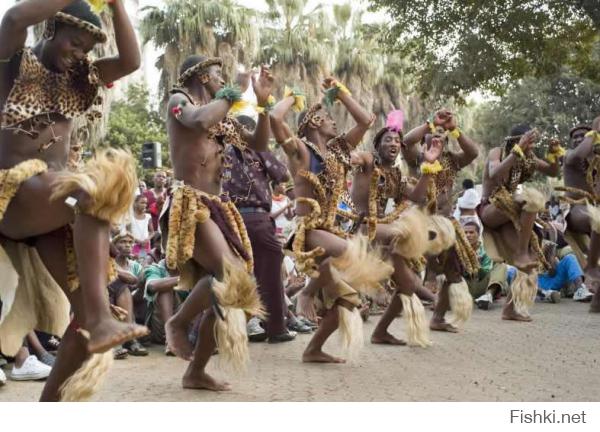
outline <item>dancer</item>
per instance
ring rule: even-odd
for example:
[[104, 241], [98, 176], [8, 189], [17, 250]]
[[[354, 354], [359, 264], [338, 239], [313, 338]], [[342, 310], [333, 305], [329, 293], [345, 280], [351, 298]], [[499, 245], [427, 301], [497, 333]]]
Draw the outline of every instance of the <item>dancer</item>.
[[321, 103], [315, 104], [301, 115], [297, 137], [291, 132], [284, 119], [291, 108], [299, 105], [300, 93], [289, 94], [275, 106], [271, 114], [273, 132], [277, 142], [281, 144], [289, 159], [289, 168], [294, 179], [297, 202], [298, 226], [293, 242], [297, 267], [312, 278], [309, 284], [301, 291], [298, 304], [298, 312], [314, 322], [316, 318], [315, 301], [318, 297], [324, 309], [324, 315], [320, 325], [304, 352], [302, 358], [304, 362], [318, 362], [341, 363], [346, 361], [323, 352], [322, 347], [331, 334], [339, 327], [345, 349], [352, 359], [362, 344], [362, 322], [357, 308], [360, 304], [359, 291], [372, 294], [380, 289], [379, 282], [388, 278], [393, 269], [382, 261], [377, 254], [368, 252], [368, 239], [363, 236], [348, 237], [337, 224], [338, 206], [346, 190], [346, 176], [350, 168], [351, 153], [373, 123], [373, 119], [352, 96], [345, 86], [333, 78], [328, 78], [322, 83], [328, 102], [336, 100], [342, 103], [357, 123], [351, 130], [344, 134], [338, 134], [335, 123]]
[[[165, 325], [167, 344], [176, 355], [190, 361], [182, 382], [184, 388], [206, 389], [218, 391], [231, 389], [228, 383], [219, 381], [207, 374], [205, 368], [216, 347], [219, 352], [219, 358], [236, 369], [242, 369], [247, 361], [248, 355], [245, 312], [254, 317], [263, 314], [254, 279], [252, 249], [243, 221], [233, 202], [220, 198], [223, 174], [227, 166], [225, 156], [228, 146], [234, 146], [242, 151], [247, 146], [256, 151], [267, 151], [270, 132], [269, 115], [261, 114], [253, 136], [228, 114], [233, 105], [241, 101], [241, 91], [237, 88], [226, 86], [222, 74], [222, 59], [194, 55], [187, 58], [181, 67], [178, 85], [172, 92], [168, 106], [167, 127], [174, 178], [171, 196], [161, 222], [169, 222], [162, 228], [163, 235], [167, 232], [166, 260], [168, 269], [180, 269], [180, 288], [192, 291], [175, 315]], [[268, 68], [262, 67], [259, 79], [252, 79], [259, 106], [266, 107], [271, 93], [273, 78]], [[200, 326], [198, 341], [194, 350], [188, 340], [188, 326], [200, 312], [204, 312]]]
[[[463, 277], [464, 273], [473, 274], [477, 271], [478, 263], [476, 254], [470, 246], [459, 223], [451, 218], [452, 210], [452, 189], [458, 172], [478, 157], [478, 145], [458, 127], [455, 115], [450, 111], [443, 109], [436, 112], [431, 120], [412, 130], [403, 138], [402, 155], [417, 178], [422, 174], [430, 174], [432, 178], [429, 183], [427, 194], [427, 207], [432, 216], [430, 220], [430, 230], [435, 231], [435, 237], [431, 243], [428, 253], [427, 277], [435, 279], [438, 274], [444, 274], [445, 281], [439, 292], [430, 326], [431, 330], [457, 332], [458, 326], [469, 319], [473, 304], [466, 282]], [[443, 152], [434, 164], [422, 166], [423, 155], [418, 146], [422, 141], [427, 150], [432, 146], [442, 145]], [[449, 150], [449, 137], [457, 141], [460, 150], [456, 152]], [[445, 320], [445, 313], [451, 309], [454, 315], [454, 323], [450, 323]]]
[[[25, 0], [7, 10], [0, 27], [0, 103], [2, 107], [0, 141], [0, 259], [3, 282], [0, 290], [3, 306], [0, 322], [0, 344], [2, 351], [11, 354], [17, 350], [24, 335], [34, 328], [53, 334], [63, 334], [68, 323], [69, 303], [76, 317], [64, 335], [54, 368], [42, 396], [42, 400], [59, 400], [59, 388], [82, 364], [90, 353], [107, 353], [102, 359], [112, 358], [110, 351], [112, 347], [145, 334], [146, 329], [131, 323], [119, 323], [111, 317], [106, 289], [109, 270], [109, 226], [126, 214], [130, 207], [137, 180], [133, 158], [124, 151], [101, 151], [78, 172], [66, 171], [74, 118], [84, 115], [98, 117], [92, 107], [98, 100], [99, 88], [135, 71], [141, 63], [137, 40], [121, 0], [110, 2], [119, 55], [90, 62], [86, 54], [98, 43], [107, 42], [99, 19], [84, 0]], [[24, 47], [28, 27], [44, 22], [47, 26], [42, 38], [33, 48]], [[78, 389], [88, 393], [96, 382], [87, 382], [88, 389]]]
[[[394, 290], [392, 300], [376, 327], [371, 337], [371, 342], [377, 344], [406, 345], [404, 341], [396, 338], [388, 332], [389, 326], [402, 310], [407, 322], [409, 344], [425, 347], [430, 345], [429, 333], [423, 305], [415, 293], [422, 284], [421, 280], [413, 270], [415, 261], [420, 260], [425, 253], [428, 245], [428, 234], [427, 217], [411, 203], [424, 204], [428, 185], [431, 175], [425, 171], [415, 186], [410, 186], [403, 177], [400, 169], [395, 163], [401, 148], [403, 136], [403, 111], [393, 111], [388, 115], [386, 126], [376, 133], [373, 142], [374, 152], [353, 152], [352, 161], [357, 168], [353, 181], [352, 197], [359, 214], [367, 214], [365, 227], [371, 241], [385, 246], [395, 269], [391, 279]], [[441, 153], [441, 142], [437, 141], [424, 152], [423, 168], [433, 165]], [[389, 215], [384, 215], [388, 199], [394, 200], [396, 208]]]
[[[543, 211], [545, 207], [545, 197], [534, 188], [522, 187], [522, 192], [518, 193], [517, 188], [532, 177], [536, 171], [548, 176], [557, 176], [560, 170], [559, 157], [547, 157], [547, 161], [535, 157], [533, 149], [539, 138], [539, 132], [526, 125], [520, 125], [513, 128], [504, 145], [490, 150], [484, 171], [482, 198], [478, 211], [485, 228], [484, 236], [487, 237], [486, 249], [492, 258], [503, 260], [517, 268], [518, 272], [503, 309], [502, 318], [506, 320], [531, 321], [528, 310], [534, 301], [537, 290], [537, 274], [540, 267], [548, 268], [538, 237], [532, 231], [538, 212]], [[551, 142], [548, 155], [555, 155], [560, 152], [558, 142]]]
[[589, 246], [584, 251], [587, 255], [587, 264], [584, 271], [586, 285], [590, 287], [595, 293], [590, 308], [590, 312], [600, 312], [600, 268], [598, 262], [600, 255], [600, 212], [597, 207], [600, 202], [600, 184], [598, 177], [598, 170], [600, 163], [600, 116], [594, 120], [592, 127], [581, 125], [577, 126], [570, 131], [570, 143], [564, 161], [564, 180], [567, 199], [571, 205], [567, 218], [567, 238], [573, 235], [581, 234], [589, 236]]

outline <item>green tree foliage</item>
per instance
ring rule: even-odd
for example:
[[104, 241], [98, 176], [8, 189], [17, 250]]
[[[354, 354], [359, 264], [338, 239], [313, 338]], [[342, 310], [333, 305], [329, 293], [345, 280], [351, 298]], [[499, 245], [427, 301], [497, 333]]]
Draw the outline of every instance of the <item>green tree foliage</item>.
[[178, 76], [179, 67], [185, 58], [192, 54], [221, 57], [224, 61], [224, 73], [231, 81], [234, 77], [235, 68], [238, 62], [248, 65], [255, 58], [258, 45], [258, 31], [254, 21], [255, 11], [241, 6], [232, 0], [165, 0], [165, 6], [144, 8], [146, 13], [141, 22], [140, 31], [144, 43], [151, 41], [158, 47], [165, 50], [158, 60], [157, 66], [161, 73], [161, 88], [164, 103]]
[[600, 57], [598, 45], [600, 22], [600, 7], [597, 0], [560, 1], [545, 0], [371, 0], [372, 8], [386, 10], [392, 18], [392, 25], [387, 28], [384, 40], [387, 46], [409, 57], [413, 73], [420, 78], [420, 91], [427, 95], [463, 95], [481, 88], [501, 93], [515, 80], [529, 76], [540, 77], [557, 73], [565, 66], [578, 75], [600, 82]]
[[143, 85], [131, 85], [124, 100], [117, 101], [112, 104], [108, 125], [108, 132], [104, 140], [109, 146], [130, 149], [137, 161], [140, 162], [142, 144], [146, 142], [161, 142], [163, 151], [163, 164], [168, 164], [168, 152], [165, 122], [158, 113], [150, 108], [149, 93], [147, 88]]
[[565, 143], [568, 138], [568, 132], [575, 125], [581, 123], [591, 124], [592, 120], [600, 113], [600, 85], [588, 80], [566, 74], [547, 79], [526, 78], [518, 85], [508, 91], [502, 99], [486, 103], [480, 106], [474, 116], [475, 135], [487, 149], [500, 145], [513, 126], [522, 123], [527, 123], [540, 129], [546, 137], [557, 137]]

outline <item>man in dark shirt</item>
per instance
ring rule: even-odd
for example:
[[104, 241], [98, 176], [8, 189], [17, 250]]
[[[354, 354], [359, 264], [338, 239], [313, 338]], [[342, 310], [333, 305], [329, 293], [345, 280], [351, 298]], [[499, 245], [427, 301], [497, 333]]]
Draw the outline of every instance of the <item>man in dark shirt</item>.
[[[256, 152], [248, 148], [242, 151], [231, 145], [226, 156], [230, 165], [229, 172], [225, 173], [224, 191], [234, 203], [242, 216], [249, 236], [254, 257], [254, 272], [262, 301], [267, 310], [266, 333], [270, 343], [275, 343], [293, 340], [295, 335], [287, 331], [284, 318], [285, 304], [283, 284], [280, 271], [283, 260], [282, 246], [276, 235], [275, 223], [270, 214], [272, 195], [269, 183], [274, 180], [279, 183], [289, 181], [288, 168], [269, 152]], [[251, 117], [241, 116], [237, 119], [252, 132], [256, 125]]]

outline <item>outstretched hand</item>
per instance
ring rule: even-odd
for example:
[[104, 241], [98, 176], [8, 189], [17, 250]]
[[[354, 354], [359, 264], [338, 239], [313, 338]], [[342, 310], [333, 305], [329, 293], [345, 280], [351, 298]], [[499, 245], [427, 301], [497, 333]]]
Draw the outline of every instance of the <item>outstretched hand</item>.
[[273, 88], [274, 78], [268, 66], [262, 65], [260, 71], [258, 78], [252, 75], [252, 81], [254, 92], [257, 98], [257, 102], [259, 106], [265, 106], [268, 102], [269, 96], [271, 96]]

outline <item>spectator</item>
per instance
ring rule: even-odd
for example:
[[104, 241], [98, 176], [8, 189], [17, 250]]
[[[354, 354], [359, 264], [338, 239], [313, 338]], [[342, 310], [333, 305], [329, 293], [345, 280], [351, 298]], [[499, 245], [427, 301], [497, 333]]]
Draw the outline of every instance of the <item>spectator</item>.
[[286, 196], [285, 191], [284, 184], [273, 181], [272, 184], [272, 194], [271, 217], [275, 222], [276, 228], [276, 235], [281, 242], [285, 243], [292, 233], [292, 220], [295, 214], [292, 201]]
[[[147, 308], [145, 324], [150, 330], [150, 338], [152, 342], [159, 344], [165, 344], [165, 337], [164, 324], [171, 318], [181, 302], [187, 297], [187, 293], [182, 291], [174, 291], [179, 282], [179, 276], [171, 275], [167, 269], [164, 258], [157, 263], [152, 264], [144, 269], [145, 284], [144, 297], [147, 303]], [[169, 347], [165, 347], [165, 355], [172, 355]]]
[[166, 198], [167, 190], [166, 188], [167, 178], [166, 172], [162, 171], [157, 171], [153, 177], [154, 187], [146, 190], [143, 194], [147, 199], [147, 207], [152, 219], [153, 230], [158, 232], [159, 228], [158, 219], [162, 209], [162, 207]]
[[137, 258], [145, 259], [146, 255], [151, 251], [151, 240], [154, 235], [154, 230], [151, 218], [151, 215], [146, 212], [147, 208], [147, 198], [143, 195], [138, 195], [134, 201], [134, 210], [131, 222], [126, 229], [133, 235], [134, 245], [132, 251], [133, 255]]
[[[142, 275], [142, 265], [136, 261], [130, 259], [132, 252], [133, 238], [131, 234], [126, 233], [119, 235], [113, 239], [113, 244], [117, 254], [115, 260], [117, 268], [117, 279], [111, 282], [108, 287], [110, 303], [121, 308], [127, 312], [127, 322], [134, 322], [134, 311], [132, 291], [135, 291]], [[122, 348], [116, 348], [114, 353], [115, 359], [122, 359], [127, 357], [127, 355], [140, 356], [144, 356], [148, 355], [148, 351], [135, 339], [123, 344]]]
[[[474, 189], [467, 189], [463, 194], [457, 201], [457, 208], [453, 216], [462, 223], [463, 220], [472, 219], [476, 219], [478, 224], [482, 227], [482, 225], [477, 215], [476, 209], [480, 202], [481, 198], [478, 192]], [[480, 230], [480, 234], [482, 233]]]
[[463, 228], [466, 236], [473, 249], [477, 252], [480, 268], [477, 275], [464, 275], [471, 294], [478, 308], [488, 310], [496, 298], [503, 294], [508, 294], [509, 286], [516, 275], [516, 269], [503, 263], [494, 263], [486, 252], [480, 238], [481, 225], [475, 221], [471, 220], [463, 224]]
[[[49, 375], [52, 368], [38, 360], [35, 355], [31, 354], [25, 342], [24, 344], [15, 355], [13, 368], [10, 374], [10, 379], [16, 381], [34, 381], [46, 379]], [[2, 376], [0, 376], [0, 381], [2, 381]]]
[[574, 292], [573, 301], [586, 302], [591, 301], [593, 295], [587, 288], [583, 280], [583, 272], [579, 263], [574, 254], [568, 253], [560, 258], [557, 254], [557, 244], [548, 240], [543, 240], [543, 248], [546, 259], [552, 268], [547, 272], [539, 275], [538, 280], [538, 288], [544, 299], [553, 303], [559, 302], [561, 297], [561, 292]]

